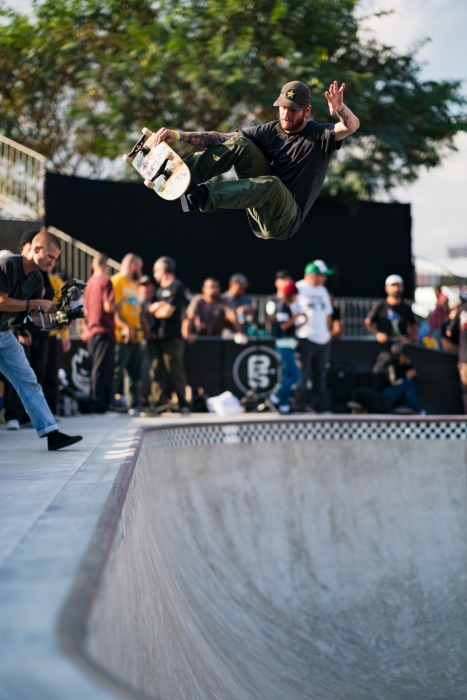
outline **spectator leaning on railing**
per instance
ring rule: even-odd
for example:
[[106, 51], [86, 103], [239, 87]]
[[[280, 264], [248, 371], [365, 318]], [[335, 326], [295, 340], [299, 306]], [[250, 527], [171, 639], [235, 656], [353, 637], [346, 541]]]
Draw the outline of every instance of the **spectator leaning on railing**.
[[404, 284], [401, 276], [393, 274], [388, 277], [385, 282], [386, 300], [375, 303], [364, 322], [365, 328], [369, 333], [375, 335], [378, 343], [385, 344], [387, 349], [392, 342], [400, 342], [404, 344], [417, 341], [418, 329], [415, 317], [410, 305], [403, 301]]
[[31, 311], [41, 308], [46, 314], [56, 309], [54, 302], [42, 298], [43, 288], [43, 279], [41, 271], [47, 272], [53, 268], [61, 252], [61, 241], [51, 234], [44, 231], [39, 233], [33, 240], [29, 252], [25, 255], [0, 258], [0, 370], [16, 390], [40, 438], [47, 436], [48, 450], [57, 450], [82, 440], [82, 436], [68, 436], [59, 432], [55, 419], [46, 401], [42, 390], [20, 344], [11, 331], [8, 322], [9, 314], [23, 313], [27, 317]]
[[[251, 298], [247, 293], [249, 283], [247, 277], [241, 273], [236, 273], [230, 277], [228, 290], [221, 295], [220, 299], [231, 307], [236, 313], [238, 322], [243, 332], [247, 332], [248, 326], [254, 321], [254, 311]], [[230, 324], [230, 330], [235, 331], [234, 327]]]
[[204, 280], [201, 294], [195, 295], [188, 306], [186, 314], [186, 319], [184, 323], [184, 335], [190, 342], [194, 342], [197, 336], [221, 336], [223, 331], [229, 323], [233, 326], [236, 332], [241, 332], [240, 324], [238, 323], [235, 311], [225, 302], [220, 299], [220, 282], [215, 278], [209, 277]]

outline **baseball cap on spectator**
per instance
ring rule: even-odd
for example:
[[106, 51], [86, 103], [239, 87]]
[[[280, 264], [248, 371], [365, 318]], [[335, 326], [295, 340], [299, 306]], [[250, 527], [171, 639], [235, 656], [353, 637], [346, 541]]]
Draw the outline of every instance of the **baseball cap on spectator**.
[[20, 238], [19, 244], [19, 248], [20, 252], [22, 248], [26, 243], [31, 243], [34, 238], [40, 231], [40, 229], [36, 228], [32, 228], [23, 232], [23, 233]]
[[401, 276], [396, 274], [391, 274], [393, 275], [388, 276], [386, 280], [385, 281], [385, 286], [396, 284], [404, 284], [404, 282]]
[[287, 296], [300, 293], [296, 285], [293, 281], [288, 281], [285, 285], [282, 290], [282, 293], [286, 296]]
[[288, 277], [292, 277], [292, 276], [288, 270], [279, 270], [275, 275], [275, 280], [282, 279]]
[[235, 273], [237, 274], [232, 275], [229, 280], [229, 284], [236, 284], [234, 283], [244, 286], [249, 286], [249, 282], [247, 278], [244, 274], [240, 273]]
[[330, 275], [334, 274], [334, 270], [328, 268], [323, 260], [316, 260], [309, 263], [305, 268], [304, 274], [315, 274]]
[[154, 283], [154, 279], [150, 276], [148, 275], [144, 275], [140, 278], [139, 283], [141, 285], [145, 285], [149, 283]]

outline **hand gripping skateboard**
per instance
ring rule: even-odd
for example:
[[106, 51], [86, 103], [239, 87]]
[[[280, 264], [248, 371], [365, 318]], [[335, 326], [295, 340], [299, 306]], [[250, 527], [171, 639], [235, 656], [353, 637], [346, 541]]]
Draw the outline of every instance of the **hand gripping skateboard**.
[[124, 161], [131, 164], [144, 179], [144, 184], [155, 191], [162, 198], [168, 200], [174, 200], [183, 196], [190, 185], [191, 177], [190, 170], [180, 157], [168, 144], [163, 141], [156, 146], [147, 146], [147, 142], [152, 133], [148, 128], [142, 128], [142, 136], [129, 153], [122, 156]]

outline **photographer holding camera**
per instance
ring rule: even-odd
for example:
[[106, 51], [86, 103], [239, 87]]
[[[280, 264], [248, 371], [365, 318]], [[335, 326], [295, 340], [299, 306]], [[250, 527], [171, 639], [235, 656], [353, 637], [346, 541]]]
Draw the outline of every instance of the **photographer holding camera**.
[[81, 440], [82, 436], [68, 436], [59, 432], [54, 418], [47, 404], [43, 392], [27, 359], [23, 348], [11, 331], [8, 322], [8, 314], [25, 312], [25, 318], [30, 318], [30, 313], [39, 309], [46, 314], [53, 313], [56, 309], [56, 304], [52, 301], [41, 298], [43, 293], [43, 278], [41, 272], [51, 271], [61, 252], [61, 242], [57, 237], [45, 231], [41, 231], [35, 237], [27, 254], [0, 258], [0, 370], [14, 387], [27, 411], [40, 438], [47, 436], [49, 450], [57, 450], [71, 445]]

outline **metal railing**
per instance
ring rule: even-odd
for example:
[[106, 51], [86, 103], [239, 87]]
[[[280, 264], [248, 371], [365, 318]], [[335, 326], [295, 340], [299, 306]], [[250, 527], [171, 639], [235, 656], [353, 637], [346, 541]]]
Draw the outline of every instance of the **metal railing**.
[[[342, 298], [334, 298], [334, 305], [338, 308], [344, 329], [344, 338], [367, 339], [374, 338], [364, 329], [364, 321], [373, 305], [379, 299], [366, 298], [340, 297]], [[252, 303], [259, 327], [271, 331], [268, 323], [265, 308], [267, 302], [271, 297], [260, 295], [252, 295]]]
[[2, 214], [13, 218], [24, 219], [41, 219], [44, 214], [44, 185], [46, 157], [0, 134], [0, 207]]
[[[100, 252], [77, 240], [52, 226], [49, 226], [47, 230], [57, 236], [62, 242], [62, 251], [57, 266], [57, 270], [59, 270], [65, 279], [76, 278], [86, 281], [92, 275], [91, 265], [93, 257]], [[122, 265], [109, 257], [108, 262], [112, 274], [117, 273]]]
[[364, 320], [368, 315], [372, 307], [380, 299], [366, 298], [361, 298], [343, 297], [334, 299], [334, 305], [339, 309], [342, 323], [344, 328], [344, 338], [372, 339], [373, 337], [364, 329]]

